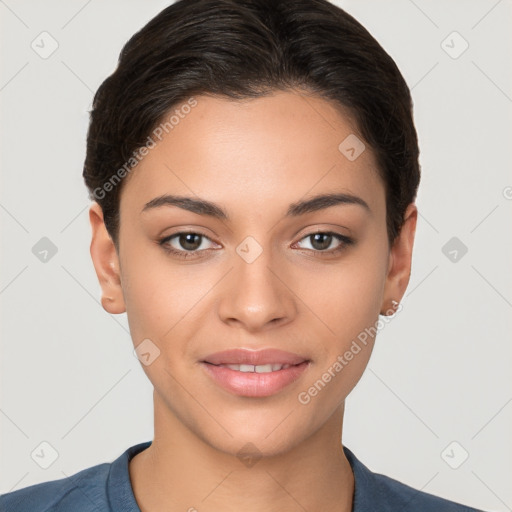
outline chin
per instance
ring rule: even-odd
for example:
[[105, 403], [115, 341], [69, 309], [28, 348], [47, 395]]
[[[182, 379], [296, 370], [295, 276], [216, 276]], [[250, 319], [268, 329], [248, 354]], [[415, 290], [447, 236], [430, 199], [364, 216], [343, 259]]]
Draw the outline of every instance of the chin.
[[253, 462], [263, 458], [277, 457], [286, 453], [292, 449], [297, 443], [291, 438], [286, 435], [282, 437], [270, 440], [270, 438], [265, 439], [253, 434], [249, 435], [245, 432], [239, 436], [234, 435], [233, 439], [218, 439], [207, 441], [212, 448], [227, 454], [238, 458], [241, 462], [249, 467]]
[[266, 457], [279, 456], [291, 450], [311, 434], [314, 429], [308, 428], [307, 421], [299, 421], [293, 412], [288, 418], [289, 408], [277, 414], [266, 416], [262, 413], [256, 413], [257, 417], [255, 421], [255, 414], [246, 417], [247, 421], [242, 422], [233, 420], [229, 421], [225, 415], [223, 425], [229, 433], [229, 435], [223, 429], [221, 433], [217, 428], [214, 433], [209, 426], [201, 432], [196, 432], [207, 444], [220, 451], [240, 458], [245, 456]]

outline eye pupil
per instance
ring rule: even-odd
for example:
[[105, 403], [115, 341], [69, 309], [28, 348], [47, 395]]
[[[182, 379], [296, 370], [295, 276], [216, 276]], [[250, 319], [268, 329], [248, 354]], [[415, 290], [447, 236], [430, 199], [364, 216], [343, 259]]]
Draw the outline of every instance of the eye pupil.
[[[180, 235], [179, 240], [181, 246], [185, 249], [189, 250], [193, 250], [197, 249], [200, 245], [200, 240], [198, 244], [197, 239], [201, 239], [201, 235], [192, 233], [188, 233]], [[194, 237], [196, 239], [196, 242], [193, 241]]]
[[[324, 233], [318, 233], [311, 235], [312, 239], [312, 244], [316, 249], [321, 250], [328, 248], [330, 246], [332, 239], [332, 235], [331, 235]], [[318, 240], [317, 241], [318, 238], [323, 239], [323, 243], [320, 239], [320, 247], [316, 246], [315, 245]], [[324, 241], [327, 240], [327, 242]]]

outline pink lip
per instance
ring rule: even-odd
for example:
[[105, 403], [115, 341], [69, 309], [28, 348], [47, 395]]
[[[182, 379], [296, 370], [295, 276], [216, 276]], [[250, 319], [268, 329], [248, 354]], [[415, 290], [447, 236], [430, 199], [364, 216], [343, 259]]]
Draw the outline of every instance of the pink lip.
[[253, 365], [276, 364], [285, 364], [296, 365], [308, 359], [297, 354], [275, 349], [266, 349], [257, 351], [246, 349], [232, 349], [215, 353], [205, 357], [204, 362], [210, 363], [215, 365], [224, 364], [248, 364]]
[[[300, 377], [309, 366], [310, 361], [299, 355], [274, 349], [269, 349], [257, 351], [252, 351], [244, 349], [234, 349], [213, 354], [201, 361], [201, 365], [209, 376], [218, 384], [226, 390], [239, 396], [254, 397], [267, 397], [277, 393]], [[265, 373], [245, 372], [230, 369], [220, 364], [244, 364], [253, 365], [276, 364], [289, 364], [290, 367], [272, 372]]]

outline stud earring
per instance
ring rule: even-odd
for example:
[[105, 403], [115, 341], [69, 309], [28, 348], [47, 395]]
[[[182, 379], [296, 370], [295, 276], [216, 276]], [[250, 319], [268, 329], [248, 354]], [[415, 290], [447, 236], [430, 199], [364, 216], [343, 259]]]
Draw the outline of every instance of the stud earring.
[[380, 314], [384, 316], [391, 316], [395, 314], [400, 304], [398, 301], [394, 300], [391, 301], [392, 305], [391, 310], [389, 309], [383, 312], [381, 310]]

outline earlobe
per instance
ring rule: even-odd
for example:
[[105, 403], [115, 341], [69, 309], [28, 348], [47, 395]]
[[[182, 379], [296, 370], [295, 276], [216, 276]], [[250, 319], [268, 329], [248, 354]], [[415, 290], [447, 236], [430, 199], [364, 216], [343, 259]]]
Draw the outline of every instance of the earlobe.
[[91, 206], [89, 212], [89, 218], [92, 230], [92, 236], [90, 248], [91, 255], [96, 274], [102, 290], [101, 302], [102, 306], [108, 313], [115, 314], [122, 313], [126, 311], [121, 283], [119, 260], [116, 248], [105, 226], [101, 206], [95, 202]]
[[381, 310], [380, 314], [389, 315], [389, 311], [396, 311], [397, 305], [401, 301], [409, 282], [411, 271], [412, 257], [418, 210], [413, 202], [407, 207], [404, 217], [404, 221], [400, 233], [394, 242], [390, 252], [390, 260]]

